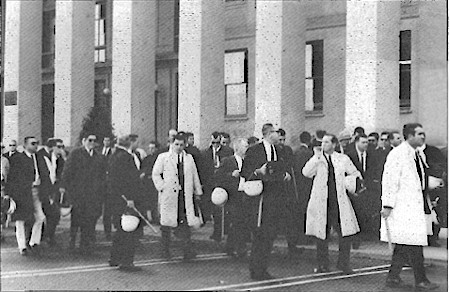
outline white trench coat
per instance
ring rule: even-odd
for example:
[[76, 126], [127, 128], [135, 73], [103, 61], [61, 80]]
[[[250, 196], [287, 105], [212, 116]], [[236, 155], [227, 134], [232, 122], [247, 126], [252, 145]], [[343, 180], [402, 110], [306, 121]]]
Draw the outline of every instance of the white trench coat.
[[[180, 188], [177, 165], [178, 161], [178, 155], [171, 150], [159, 155], [154, 165], [152, 173], [152, 178], [156, 188], [159, 193], [159, 202], [161, 221], [161, 225], [173, 227], [177, 227], [178, 223], [178, 195]], [[192, 156], [183, 151], [184, 181], [184, 190], [185, 202], [187, 221], [189, 226], [199, 226], [201, 222], [200, 218], [195, 216], [193, 199], [193, 195], [202, 195], [202, 190], [196, 166]]]

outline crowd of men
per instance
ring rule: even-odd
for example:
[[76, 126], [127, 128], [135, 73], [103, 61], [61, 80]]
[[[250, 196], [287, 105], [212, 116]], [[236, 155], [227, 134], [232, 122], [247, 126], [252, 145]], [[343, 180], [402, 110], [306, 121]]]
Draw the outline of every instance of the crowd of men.
[[[427, 243], [397, 243], [399, 248], [403, 245], [440, 245], [436, 242], [440, 225], [447, 225], [447, 190], [443, 188], [430, 189], [424, 177], [433, 176], [446, 181], [447, 160], [440, 150], [425, 143], [425, 134], [419, 124], [406, 125], [401, 135], [399, 131], [366, 134], [362, 127], [357, 127], [352, 133], [346, 129], [336, 136], [319, 129], [314, 135], [304, 131], [299, 135], [300, 145], [291, 147], [286, 144], [286, 132], [268, 123], [262, 126], [262, 140], [256, 137], [231, 139], [228, 133], [212, 132], [209, 148], [202, 150], [195, 147], [194, 133], [170, 130], [167, 145], [161, 146], [156, 140], [149, 143], [147, 153], [139, 147], [139, 135], [133, 134], [116, 137], [104, 137], [101, 143], [95, 133], [84, 133], [80, 147], [67, 152], [61, 139], [51, 138], [39, 151], [36, 137], [25, 137], [23, 143], [23, 152], [17, 151], [17, 141], [12, 140], [7, 151], [2, 143], [2, 213], [9, 213], [3, 207], [3, 200], [13, 199], [16, 206], [11, 218], [16, 224], [16, 236], [20, 254], [41, 253], [41, 238], [51, 246], [55, 245], [55, 231], [59, 221], [61, 207], [71, 207], [69, 249], [76, 249], [78, 232], [80, 231], [79, 251], [86, 254], [95, 249], [95, 226], [101, 215], [106, 239], [113, 241], [109, 265], [128, 271], [140, 270], [133, 263], [134, 251], [137, 241], [143, 234], [143, 220], [131, 231], [124, 227], [122, 214], [144, 217], [147, 223], [160, 226], [162, 257], [170, 258], [172, 233], [183, 241], [184, 259], [189, 260], [196, 257], [196, 252], [191, 239], [192, 230], [212, 221], [213, 229], [210, 239], [219, 243], [226, 238], [225, 251], [228, 255], [239, 258], [249, 257], [250, 277], [255, 280], [264, 280], [272, 278], [268, 271], [270, 253], [275, 239], [280, 232], [286, 235], [289, 256], [299, 257], [303, 251], [296, 245], [311, 242], [310, 236], [315, 236], [317, 248], [317, 273], [329, 272], [328, 242], [333, 230], [339, 238], [339, 257], [336, 268], [351, 275], [350, 248], [358, 249], [362, 241], [378, 239], [384, 228], [382, 216], [389, 219], [390, 211], [396, 211], [398, 206], [390, 190], [383, 185], [387, 175], [395, 178], [387, 168], [399, 168], [397, 161], [389, 162], [390, 153], [407, 145], [417, 150], [420, 161], [417, 168], [423, 187], [422, 208], [432, 221]], [[401, 285], [398, 267], [403, 260], [393, 258], [394, 272], [389, 275], [387, 284], [391, 286]], [[261, 182], [263, 189], [255, 195], [246, 191], [247, 182]], [[423, 271], [415, 284], [429, 290], [434, 284], [428, 281]], [[223, 189], [226, 194], [226, 202], [217, 204], [213, 197]], [[414, 269], [421, 270], [422, 263], [413, 262]], [[251, 243], [250, 256], [247, 250], [247, 243]], [[424, 139], [421, 143], [416, 139], [417, 135]], [[117, 230], [112, 238], [112, 226]], [[405, 248], [393, 256], [405, 253]], [[2, 214], [2, 225], [6, 220]]]

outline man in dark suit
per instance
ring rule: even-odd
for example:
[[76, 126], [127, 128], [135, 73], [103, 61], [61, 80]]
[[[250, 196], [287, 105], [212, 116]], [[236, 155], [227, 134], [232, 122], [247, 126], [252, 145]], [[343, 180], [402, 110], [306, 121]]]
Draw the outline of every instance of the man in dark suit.
[[18, 153], [17, 150], [17, 141], [15, 140], [11, 140], [10, 144], [9, 145], [9, 151], [4, 154], [5, 157], [9, 159], [14, 155], [17, 153]]
[[192, 155], [197, 166], [199, 164], [200, 156], [201, 155], [200, 151], [195, 145], [195, 139], [194, 134], [190, 132], [186, 132], [187, 144], [188, 145], [184, 148], [187, 153]]
[[[121, 225], [121, 215], [127, 212], [133, 213], [132, 207], [141, 209], [143, 201], [139, 170], [136, 168], [133, 156], [127, 151], [130, 144], [130, 139], [128, 136], [118, 137], [118, 142], [114, 153], [111, 158], [110, 162], [111, 166], [109, 174], [111, 180], [109, 181], [110, 185], [112, 206], [113, 222], [117, 230], [114, 236], [110, 259], [109, 262], [110, 266], [119, 266], [119, 269], [127, 271], [138, 271], [142, 268], [134, 266], [133, 261], [134, 260], [135, 248], [139, 238], [139, 229], [131, 232], [124, 232]], [[126, 195], [127, 201], [122, 198], [122, 195]]]
[[225, 205], [226, 216], [230, 224], [227, 240], [225, 247], [226, 253], [231, 256], [245, 257], [247, 253], [246, 244], [246, 240], [249, 239], [250, 233], [246, 224], [248, 217], [247, 215], [248, 211], [246, 203], [247, 203], [247, 197], [243, 191], [243, 185], [245, 181], [241, 174], [243, 160], [245, 157], [245, 153], [248, 147], [248, 143], [246, 139], [239, 139], [234, 142], [234, 148], [235, 152], [233, 156], [228, 157], [223, 160], [222, 163], [217, 172], [217, 186], [225, 189], [228, 194], [228, 199]]
[[214, 175], [220, 166], [222, 160], [227, 157], [232, 156], [233, 152], [231, 148], [226, 146], [221, 146], [221, 136], [219, 132], [213, 132], [211, 138], [211, 145], [201, 153], [201, 159], [198, 167], [200, 179], [204, 191], [204, 195], [202, 198], [202, 204], [201, 208], [205, 223], [212, 215], [214, 222], [214, 233], [209, 237], [219, 243], [222, 239], [222, 209], [212, 204], [211, 199], [211, 193], [215, 185], [215, 177]]
[[297, 151], [294, 156], [294, 168], [298, 194], [299, 210], [300, 217], [297, 226], [298, 233], [299, 233], [297, 242], [301, 242], [306, 243], [305, 228], [306, 214], [306, 210], [307, 206], [311, 193], [312, 183], [312, 179], [306, 177], [302, 174], [302, 170], [307, 161], [312, 157], [314, 153], [310, 147], [311, 143], [311, 136], [309, 132], [304, 131], [300, 135], [300, 147]]
[[[39, 246], [41, 241], [42, 231], [42, 226], [45, 219], [45, 216], [42, 210], [42, 204], [39, 198], [39, 188], [42, 182], [41, 176], [45, 169], [43, 165], [43, 160], [40, 160], [36, 154], [38, 143], [36, 137], [26, 137], [24, 140], [24, 147], [25, 149], [23, 153], [18, 153], [10, 157], [10, 170], [6, 192], [16, 203], [17, 207], [13, 215], [13, 219], [16, 223], [16, 236], [19, 250], [22, 255], [28, 255], [28, 247], [33, 251], [39, 252]], [[28, 240], [27, 237], [30, 231], [26, 231], [26, 227], [32, 225], [31, 236]], [[34, 188], [34, 194], [31, 192]]]
[[262, 126], [263, 141], [247, 150], [243, 164], [241, 175], [248, 180], [263, 180], [263, 191], [261, 195], [252, 198], [250, 211], [252, 223], [253, 239], [250, 260], [250, 277], [254, 280], [264, 280], [273, 278], [267, 271], [271, 250], [279, 228], [280, 213], [282, 213], [285, 199], [284, 190], [279, 187], [291, 179], [283, 153], [277, 145], [278, 141], [278, 134], [272, 124], [267, 123]]
[[158, 200], [158, 192], [155, 187], [152, 178], [152, 173], [153, 167], [158, 156], [158, 151], [160, 147], [159, 143], [155, 141], [149, 142], [149, 151], [147, 155], [142, 162], [141, 171], [140, 177], [142, 181], [146, 200], [145, 209], [151, 213], [151, 222], [155, 224], [159, 223]]
[[105, 136], [103, 139], [103, 146], [101, 150], [101, 154], [105, 164], [106, 168], [106, 180], [104, 189], [103, 214], [102, 218], [106, 240], [109, 241], [111, 240], [112, 218], [110, 203], [110, 191], [108, 188], [109, 175], [110, 159], [113, 152], [111, 137]]
[[62, 181], [60, 192], [65, 193], [66, 191], [72, 203], [70, 242], [70, 248], [74, 250], [78, 228], [80, 228], [81, 232], [80, 248], [82, 253], [89, 253], [93, 248], [95, 240], [95, 225], [97, 220], [101, 213], [102, 197], [105, 181], [105, 166], [104, 161], [99, 153], [95, 149], [96, 135], [88, 132], [83, 134], [82, 142], [82, 146], [73, 150], [70, 154], [64, 168]]

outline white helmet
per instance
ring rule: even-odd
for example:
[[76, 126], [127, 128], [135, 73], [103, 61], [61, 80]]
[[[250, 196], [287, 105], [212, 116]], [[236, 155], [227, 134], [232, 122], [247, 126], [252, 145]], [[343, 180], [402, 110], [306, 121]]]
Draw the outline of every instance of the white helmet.
[[211, 195], [211, 202], [218, 206], [222, 206], [227, 202], [228, 198], [228, 194], [226, 190], [220, 187], [216, 187], [213, 191]]
[[345, 186], [346, 190], [350, 193], [355, 194], [356, 190], [356, 179], [357, 177], [353, 175], [350, 175], [345, 177]]
[[443, 179], [432, 176], [429, 176], [428, 179], [428, 188], [432, 190], [437, 188], [442, 187], [444, 186], [444, 182]]
[[246, 181], [244, 184], [244, 192], [249, 196], [256, 196], [261, 194], [263, 190], [263, 184], [262, 180], [256, 180], [252, 181]]
[[72, 206], [61, 206], [60, 209], [60, 214], [62, 217], [66, 217], [66, 216], [70, 215], [72, 208]]
[[9, 198], [9, 207], [7, 213], [8, 214], [13, 214], [15, 211], [17, 206], [16, 205], [15, 201], [11, 198]]
[[138, 217], [131, 215], [123, 214], [121, 217], [121, 226], [124, 232], [132, 232], [136, 230], [139, 224], [140, 220]]

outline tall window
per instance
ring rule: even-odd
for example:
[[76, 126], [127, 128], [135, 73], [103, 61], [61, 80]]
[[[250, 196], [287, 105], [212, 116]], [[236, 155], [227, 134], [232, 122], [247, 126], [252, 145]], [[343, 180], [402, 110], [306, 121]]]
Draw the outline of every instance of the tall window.
[[42, 68], [54, 68], [54, 61], [55, 53], [54, 55], [55, 47], [55, 10], [50, 11], [44, 11], [43, 16], [43, 24], [42, 31], [43, 35], [42, 42]]
[[411, 30], [400, 31], [400, 50], [399, 73], [399, 87], [400, 109], [410, 109], [411, 107]]
[[105, 25], [106, 9], [106, 2], [97, 2], [95, 6], [95, 58], [95, 63], [104, 63], [106, 60], [106, 32], [105, 34], [106, 29]]
[[225, 96], [226, 96], [226, 111], [225, 115], [228, 117], [245, 116], [247, 115], [247, 106], [248, 84], [248, 66], [247, 49], [240, 49], [236, 50], [225, 51], [224, 70]]
[[305, 111], [323, 111], [323, 40], [314, 40], [306, 43], [305, 54]]

